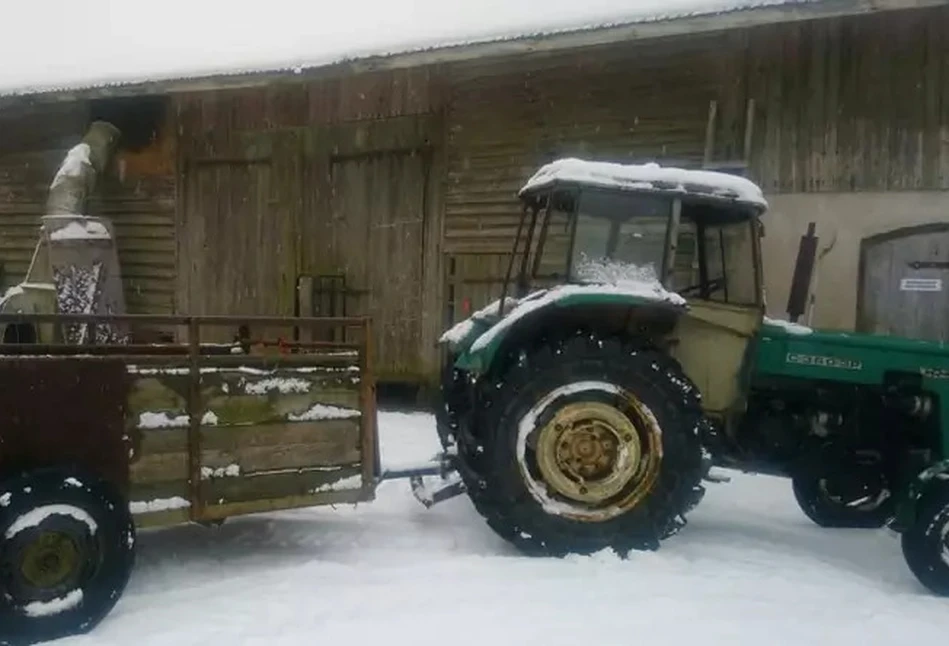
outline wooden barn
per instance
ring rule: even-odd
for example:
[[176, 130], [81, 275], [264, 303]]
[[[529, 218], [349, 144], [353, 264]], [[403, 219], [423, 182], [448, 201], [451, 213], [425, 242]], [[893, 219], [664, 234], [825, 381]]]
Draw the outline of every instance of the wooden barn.
[[[947, 338], [944, 274], [949, 262], [949, 22], [948, 3], [919, 0], [819, 0], [762, 6], [369, 58], [317, 68], [13, 94], [0, 98], [0, 259], [3, 288], [18, 282], [26, 271], [51, 179], [67, 151], [96, 119], [108, 120], [122, 130], [122, 141], [109, 172], [100, 177], [90, 211], [114, 219], [129, 310], [154, 313], [372, 315], [375, 323], [376, 369], [381, 381], [428, 386], [437, 379], [437, 337], [448, 324], [496, 295], [519, 212], [515, 191], [539, 164], [561, 156], [730, 168], [761, 183], [769, 200], [764, 253], [770, 314], [783, 316], [798, 240], [812, 221], [820, 238], [814, 304], [808, 316], [815, 325]], [[931, 291], [906, 290], [907, 278], [922, 278]]]

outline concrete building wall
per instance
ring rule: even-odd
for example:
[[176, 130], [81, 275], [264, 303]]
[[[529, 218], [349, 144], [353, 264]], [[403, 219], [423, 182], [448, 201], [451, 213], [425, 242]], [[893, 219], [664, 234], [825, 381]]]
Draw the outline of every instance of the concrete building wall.
[[901, 191], [897, 192], [824, 193], [801, 193], [768, 196], [771, 207], [763, 219], [766, 231], [762, 245], [769, 316], [784, 317], [800, 237], [805, 233], [809, 222], [816, 223], [816, 234], [819, 238], [818, 256], [830, 247], [815, 269], [812, 287], [815, 300], [810, 322], [816, 327], [849, 330], [855, 329], [859, 283], [860, 246], [862, 239], [897, 229], [949, 221], [949, 191]]

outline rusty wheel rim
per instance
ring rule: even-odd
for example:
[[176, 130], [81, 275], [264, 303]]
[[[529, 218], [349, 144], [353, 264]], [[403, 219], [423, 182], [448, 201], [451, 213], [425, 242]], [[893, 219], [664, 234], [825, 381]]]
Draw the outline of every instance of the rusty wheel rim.
[[96, 571], [100, 563], [101, 547], [96, 537], [85, 523], [65, 515], [52, 515], [34, 527], [25, 528], [6, 540], [5, 544], [0, 543], [0, 590], [16, 605], [50, 602], [82, 586]]
[[[522, 475], [529, 491], [548, 513], [586, 522], [602, 522], [624, 514], [638, 505], [650, 492], [659, 474], [662, 459], [661, 428], [651, 411], [633, 394], [608, 383], [588, 382], [589, 396], [571, 397], [572, 401], [556, 408], [539, 424], [522, 424], [519, 437], [518, 457]], [[538, 419], [534, 416], [549, 410], [559, 391], [576, 389], [576, 385], [552, 392], [532, 409], [525, 420]]]
[[20, 553], [18, 568], [24, 582], [35, 589], [53, 589], [68, 583], [78, 577], [82, 562], [80, 548], [74, 538], [63, 532], [53, 531], [46, 531], [41, 533], [25, 546]]
[[561, 408], [550, 422], [539, 431], [537, 443], [537, 460], [539, 470], [545, 482], [561, 496], [571, 500], [593, 504], [608, 500], [620, 494], [637, 473], [642, 453], [640, 437], [632, 421], [617, 409], [601, 402], [578, 402]]

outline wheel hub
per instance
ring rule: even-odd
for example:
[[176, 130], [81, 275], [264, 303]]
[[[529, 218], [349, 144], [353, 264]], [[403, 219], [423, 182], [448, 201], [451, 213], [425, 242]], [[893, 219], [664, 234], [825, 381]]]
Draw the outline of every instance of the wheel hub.
[[540, 473], [549, 487], [562, 496], [575, 501], [589, 503], [601, 503], [621, 493], [637, 475], [642, 455], [642, 447], [638, 430], [629, 417], [610, 405], [595, 400], [565, 405], [539, 432], [537, 444], [537, 462]]
[[61, 516], [48, 519], [39, 526], [22, 531], [0, 549], [0, 587], [15, 604], [27, 604], [35, 602], [47, 602], [81, 586], [98, 566], [100, 549], [95, 538], [90, 535], [85, 524]]
[[73, 539], [64, 533], [53, 531], [48, 531], [41, 534], [23, 548], [19, 560], [19, 571], [24, 581], [31, 587], [44, 589], [57, 588], [75, 577], [81, 563], [80, 550]]

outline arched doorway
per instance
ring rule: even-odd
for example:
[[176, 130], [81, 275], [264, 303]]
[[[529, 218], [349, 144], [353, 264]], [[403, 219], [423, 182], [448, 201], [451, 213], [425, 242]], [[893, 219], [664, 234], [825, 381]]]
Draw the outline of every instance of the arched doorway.
[[861, 243], [857, 316], [857, 330], [861, 332], [949, 342], [949, 223], [935, 223], [925, 225], [903, 228], [866, 238]]

